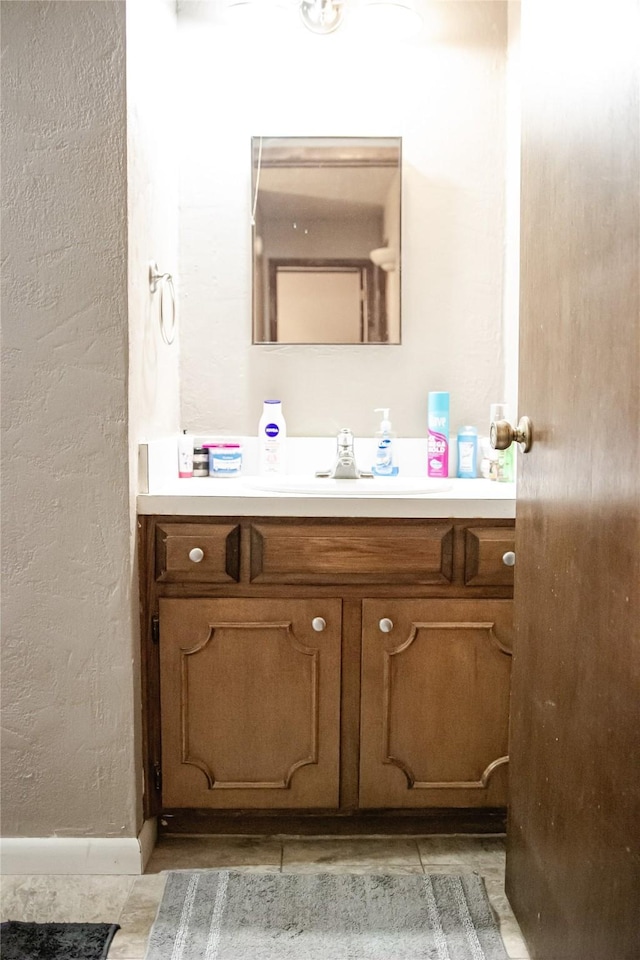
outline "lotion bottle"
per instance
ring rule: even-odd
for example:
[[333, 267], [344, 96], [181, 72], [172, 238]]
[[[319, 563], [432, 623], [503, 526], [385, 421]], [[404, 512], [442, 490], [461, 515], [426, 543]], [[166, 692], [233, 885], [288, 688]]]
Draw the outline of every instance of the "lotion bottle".
[[395, 435], [392, 431], [392, 427], [389, 417], [390, 408], [376, 408], [374, 412], [379, 412], [383, 414], [379, 429], [376, 433], [376, 440], [375, 461], [372, 467], [372, 471], [375, 476], [394, 476], [398, 474], [398, 467], [394, 465], [394, 443]]
[[178, 437], [178, 474], [180, 478], [193, 478], [193, 471], [194, 439], [192, 435], [188, 434], [186, 429]]
[[264, 400], [263, 405], [263, 410], [258, 427], [259, 455], [259, 474], [280, 474], [286, 471], [285, 453], [286, 437], [286, 425], [282, 410], [281, 400]]

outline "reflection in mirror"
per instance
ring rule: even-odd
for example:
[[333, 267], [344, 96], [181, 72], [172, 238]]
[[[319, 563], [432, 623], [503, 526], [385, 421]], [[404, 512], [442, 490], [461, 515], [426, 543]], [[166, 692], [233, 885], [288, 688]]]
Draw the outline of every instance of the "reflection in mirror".
[[253, 279], [253, 343], [305, 343], [309, 344], [400, 343], [400, 261], [401, 138], [257, 138], [252, 139]]

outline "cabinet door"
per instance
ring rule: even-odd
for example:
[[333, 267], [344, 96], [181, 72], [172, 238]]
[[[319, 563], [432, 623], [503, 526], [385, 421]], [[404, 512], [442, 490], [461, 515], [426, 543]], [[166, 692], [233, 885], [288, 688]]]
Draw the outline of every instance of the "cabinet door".
[[512, 600], [455, 600], [366, 600], [363, 604], [360, 807], [373, 808], [506, 806], [512, 619]]
[[185, 599], [160, 599], [160, 647], [163, 808], [336, 808], [338, 804], [341, 600]]

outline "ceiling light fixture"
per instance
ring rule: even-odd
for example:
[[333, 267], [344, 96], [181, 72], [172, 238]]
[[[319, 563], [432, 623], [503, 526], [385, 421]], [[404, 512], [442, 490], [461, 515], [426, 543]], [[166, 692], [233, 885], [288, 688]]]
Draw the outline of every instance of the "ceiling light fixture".
[[304, 26], [311, 32], [318, 35], [327, 35], [337, 30], [346, 19], [352, 8], [363, 31], [371, 34], [376, 33], [385, 37], [394, 36], [406, 37], [416, 32], [421, 26], [421, 18], [416, 9], [416, 0], [226, 0], [226, 9], [236, 18], [240, 16], [254, 19], [260, 17], [262, 24], [274, 23], [277, 18], [283, 24], [282, 15], [297, 10]]

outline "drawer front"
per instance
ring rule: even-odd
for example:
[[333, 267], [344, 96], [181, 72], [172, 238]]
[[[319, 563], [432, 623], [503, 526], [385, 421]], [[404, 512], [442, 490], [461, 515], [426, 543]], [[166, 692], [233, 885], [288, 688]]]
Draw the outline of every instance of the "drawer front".
[[251, 582], [256, 583], [323, 584], [444, 584], [452, 582], [453, 529], [450, 524], [387, 524], [378, 526], [349, 524], [264, 524], [253, 525], [251, 532]]
[[234, 583], [240, 579], [240, 526], [236, 524], [219, 524], [159, 523], [156, 529], [156, 580], [162, 582]]
[[505, 564], [503, 557], [506, 553], [515, 551], [515, 531], [513, 527], [486, 527], [468, 528], [466, 532], [465, 577], [465, 584], [469, 586], [513, 586], [514, 578], [514, 567]]

